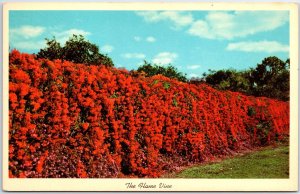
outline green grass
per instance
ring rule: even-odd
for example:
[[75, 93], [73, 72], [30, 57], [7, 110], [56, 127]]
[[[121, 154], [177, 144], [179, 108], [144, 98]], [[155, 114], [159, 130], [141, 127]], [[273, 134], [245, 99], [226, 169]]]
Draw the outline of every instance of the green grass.
[[269, 147], [262, 150], [257, 151], [233, 158], [222, 160], [224, 161], [208, 164], [204, 164], [199, 166], [195, 166], [184, 170], [178, 173], [172, 175], [173, 178], [289, 178], [289, 146], [280, 146], [275, 148]]

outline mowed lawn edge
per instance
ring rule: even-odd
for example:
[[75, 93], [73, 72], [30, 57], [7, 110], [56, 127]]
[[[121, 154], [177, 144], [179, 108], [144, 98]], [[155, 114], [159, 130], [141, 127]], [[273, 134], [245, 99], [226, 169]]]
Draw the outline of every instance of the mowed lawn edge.
[[200, 165], [196, 165], [185, 169], [181, 171], [176, 173], [166, 174], [163, 178], [242, 178], [289, 178], [289, 145], [280, 145], [275, 147], [271, 146], [266, 147], [259, 150], [243, 154], [243, 155], [225, 159], [221, 161], [217, 162], [205, 163]]

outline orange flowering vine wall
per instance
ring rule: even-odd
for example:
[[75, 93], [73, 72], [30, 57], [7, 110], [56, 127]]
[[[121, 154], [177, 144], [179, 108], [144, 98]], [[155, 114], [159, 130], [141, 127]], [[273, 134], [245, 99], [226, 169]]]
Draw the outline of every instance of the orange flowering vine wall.
[[36, 59], [34, 55], [22, 54], [15, 50], [10, 53], [9, 70], [9, 177], [91, 177], [158, 177], [167, 170], [174, 169], [179, 166], [213, 159], [217, 156], [228, 155], [235, 151], [266, 145], [287, 138], [289, 134], [289, 103], [267, 98], [258, 98], [227, 91], [218, 91], [206, 85], [197, 85], [179, 82], [159, 75], [151, 77], [132, 77], [128, 71], [102, 66], [89, 66], [58, 60], [53, 61]]

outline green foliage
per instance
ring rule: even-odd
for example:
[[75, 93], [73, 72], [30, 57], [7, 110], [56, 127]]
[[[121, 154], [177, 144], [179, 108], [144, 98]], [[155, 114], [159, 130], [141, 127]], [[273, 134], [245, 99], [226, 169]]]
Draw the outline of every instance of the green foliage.
[[237, 71], [232, 69], [215, 71], [209, 70], [209, 74], [203, 74], [203, 78], [199, 80], [191, 80], [192, 83], [204, 82], [212, 86], [217, 89], [222, 90], [228, 90], [240, 92], [244, 93], [248, 95], [260, 96], [264, 96], [281, 100], [285, 101], [289, 101], [289, 59], [285, 62], [284, 62], [278, 58], [273, 56], [264, 59], [261, 64], [259, 64], [254, 68], [244, 71]]
[[41, 49], [37, 55], [38, 58], [46, 58], [50, 60], [57, 59], [67, 60], [76, 63], [81, 63], [89, 65], [92, 64], [96, 65], [101, 64], [107, 66], [114, 66], [112, 60], [107, 56], [100, 53], [97, 45], [93, 44], [86, 40], [85, 39], [82, 35], [72, 35], [74, 36], [70, 37], [68, 41], [66, 41], [65, 45], [62, 47], [59, 42], [56, 41], [55, 37], [52, 38], [54, 39], [46, 39], [47, 48]]
[[173, 98], [172, 102], [173, 104], [173, 106], [177, 107], [178, 106], [178, 102], [177, 102], [176, 98]]
[[154, 80], [152, 84], [153, 85], [157, 84], [159, 81], [160, 80]]
[[163, 85], [164, 89], [169, 89], [170, 85], [170, 83], [166, 82], [164, 82]]
[[258, 138], [261, 144], [261, 145], [265, 145], [267, 142], [268, 135], [271, 129], [271, 125], [269, 121], [260, 121], [256, 126], [256, 127], [258, 131]]
[[140, 66], [137, 71], [141, 73], [144, 72], [147, 77], [148, 77], [160, 74], [173, 79], [176, 79], [183, 82], [187, 82], [187, 78], [173, 66], [170, 65], [165, 67], [164, 66], [160, 66], [155, 64], [154, 65], [149, 63], [146, 61], [144, 61], [144, 65]]
[[63, 57], [63, 49], [60, 44], [60, 43], [56, 41], [54, 37], [52, 38], [54, 39], [45, 39], [46, 41], [47, 47], [43, 49], [40, 49], [39, 53], [37, 55], [38, 58], [46, 58], [50, 60], [58, 59], [62, 59]]
[[209, 74], [205, 75], [204, 74], [204, 78], [205, 82], [211, 85], [220, 90], [228, 90], [246, 93], [249, 91], [250, 85], [249, 79], [247, 79], [249, 74], [249, 71], [243, 71], [239, 72], [235, 70], [231, 69], [227, 70], [223, 70], [215, 71], [209, 70]]
[[251, 84], [251, 88], [253, 95], [258, 96], [264, 96], [272, 98], [275, 98], [286, 101], [289, 100], [289, 59], [285, 62], [274, 56], [270, 57], [264, 59], [261, 64], [258, 64], [256, 68], [251, 70], [251, 74], [249, 80]]
[[256, 112], [253, 106], [252, 108], [251, 105], [248, 109], [247, 115], [250, 116], [252, 116], [256, 114]]

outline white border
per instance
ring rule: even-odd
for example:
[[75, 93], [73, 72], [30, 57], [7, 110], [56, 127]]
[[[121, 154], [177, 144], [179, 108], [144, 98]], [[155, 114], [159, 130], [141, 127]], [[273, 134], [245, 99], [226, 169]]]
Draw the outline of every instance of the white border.
[[[90, 3], [5, 3], [3, 7], [3, 52], [4, 56], [3, 61], [3, 113], [7, 113], [3, 115], [3, 189], [9, 191], [294, 191], [298, 189], [298, 99], [298, 38], [298, 11], [297, 4], [289, 3], [205, 3], [201, 2], [173, 3], [169, 2], [161, 3], [156, 2], [152, 3], [147, 2], [135, 3], [131, 2], [125, 3]], [[290, 179], [32, 179], [8, 178], [8, 82], [8, 53], [9, 49], [8, 24], [9, 19], [8, 14], [8, 10], [290, 10], [290, 60], [291, 64], [290, 73], [291, 78], [290, 103]], [[142, 183], [155, 184], [164, 183], [173, 185], [172, 189], [127, 189], [125, 184], [129, 182], [136, 184]]]

